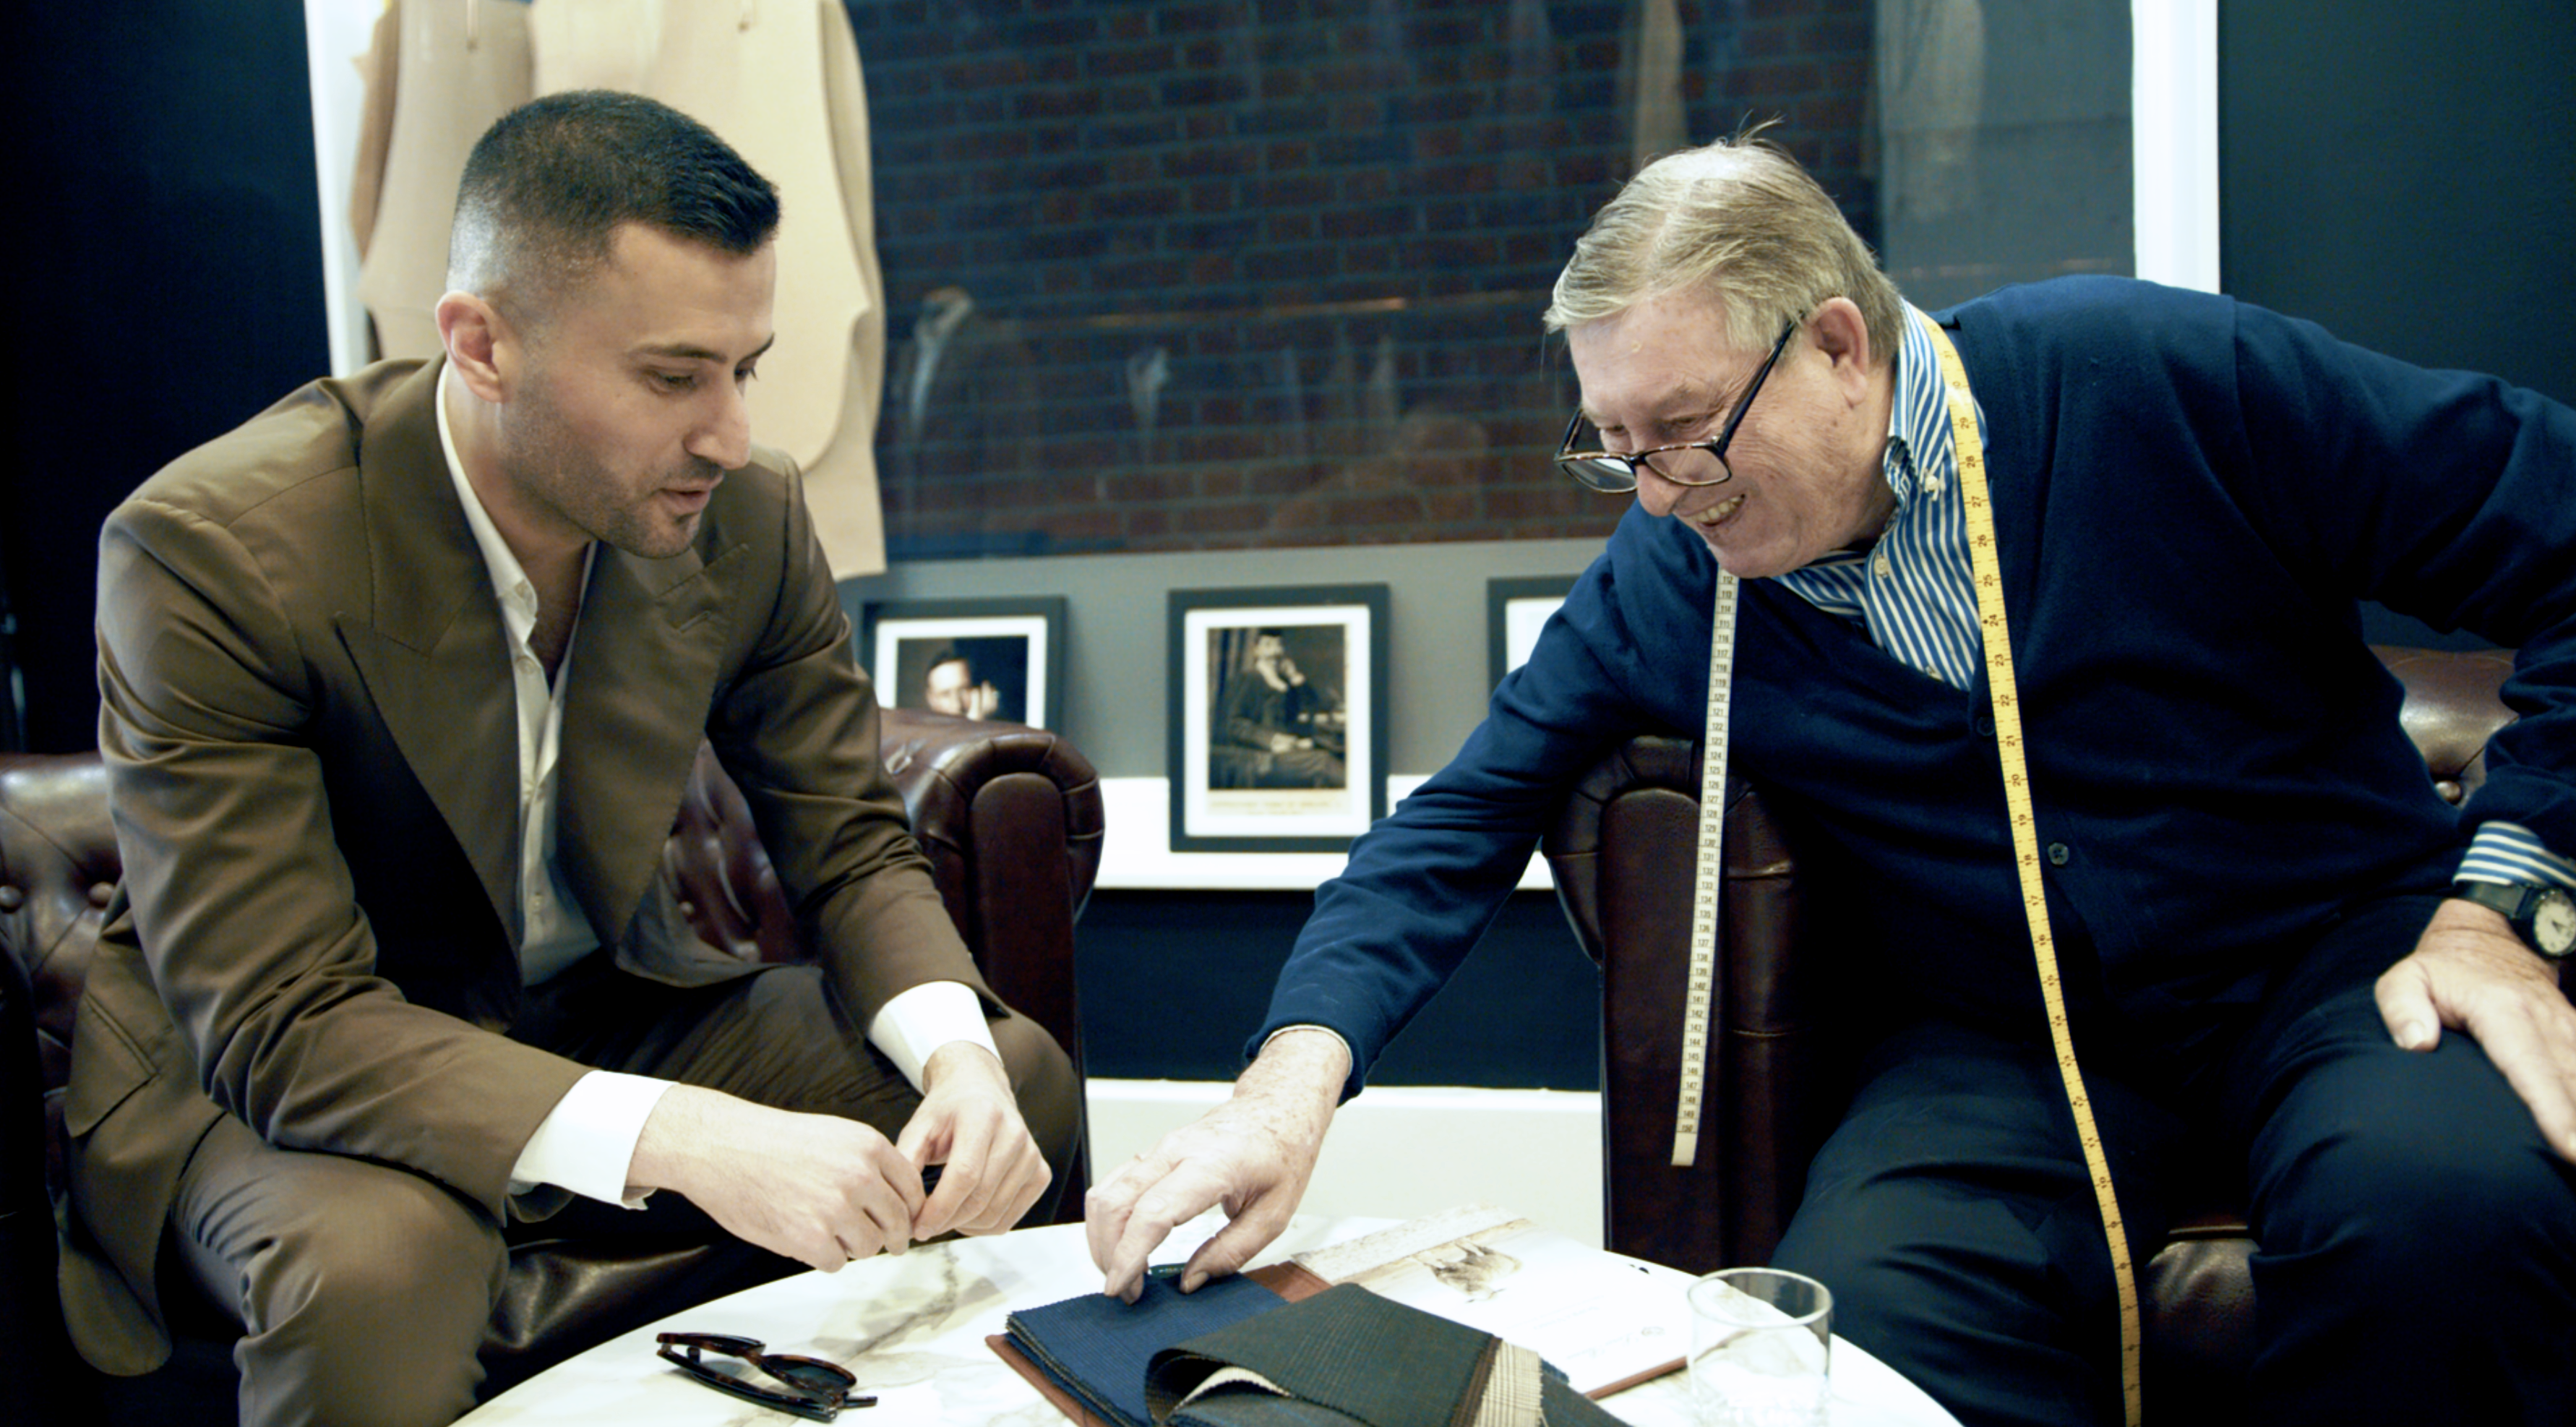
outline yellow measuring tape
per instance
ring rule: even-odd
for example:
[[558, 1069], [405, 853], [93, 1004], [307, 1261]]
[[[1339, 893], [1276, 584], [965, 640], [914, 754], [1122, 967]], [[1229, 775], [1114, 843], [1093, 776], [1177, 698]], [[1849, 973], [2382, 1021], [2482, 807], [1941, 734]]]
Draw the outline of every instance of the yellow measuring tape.
[[2120, 1314], [2122, 1383], [2127, 1427], [2137, 1427], [2141, 1420], [2141, 1335], [2139, 1302], [2128, 1243], [2101, 1140], [2073, 1047], [2047, 910], [2014, 673], [2012, 668], [1992, 510], [1981, 445], [1965, 371], [1947, 335], [1926, 318], [1948, 395], [1948, 409], [1968, 527], [1974, 587], [2016, 863], [2056, 1057], [2108, 1239]]
[[1723, 869], [1722, 848], [1732, 671], [1739, 592], [1739, 578], [1721, 568], [1717, 573], [1707, 701], [1707, 724], [1702, 750], [1699, 829], [1686, 986], [1676, 1128], [1671, 1164], [1685, 1168], [1695, 1161], [1701, 1121], [1715, 963], [1716, 920]]
[[[2141, 1422], [2141, 1318], [2133, 1264], [2103, 1146], [2073, 1048], [2047, 910], [2003, 600], [1991, 504], [1980, 437], [1964, 368], [1947, 336], [1925, 318], [1943, 375], [1969, 534], [1973, 578], [2017, 870], [2056, 1057], [2108, 1240], [2119, 1308], [2122, 1387], [2127, 1427]], [[1738, 606], [1738, 579], [1721, 568], [1716, 581], [1700, 812], [1673, 1166], [1689, 1166], [1696, 1157], [1702, 1111], [1715, 961], [1732, 669]]]

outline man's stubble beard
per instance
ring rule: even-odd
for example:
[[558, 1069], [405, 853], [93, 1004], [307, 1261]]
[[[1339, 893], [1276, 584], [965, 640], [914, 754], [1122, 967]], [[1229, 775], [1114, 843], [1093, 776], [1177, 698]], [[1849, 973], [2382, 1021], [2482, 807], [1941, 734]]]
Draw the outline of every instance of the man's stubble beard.
[[[522, 393], [522, 421], [503, 455], [509, 478], [532, 500], [590, 538], [641, 559], [668, 559], [685, 550], [695, 537], [703, 511], [673, 521], [658, 512], [658, 494], [679, 472], [658, 476], [639, 503], [620, 505], [617, 481], [579, 439], [550, 397], [533, 385]], [[713, 463], [691, 457], [685, 476], [689, 484], [705, 484], [723, 474]]]

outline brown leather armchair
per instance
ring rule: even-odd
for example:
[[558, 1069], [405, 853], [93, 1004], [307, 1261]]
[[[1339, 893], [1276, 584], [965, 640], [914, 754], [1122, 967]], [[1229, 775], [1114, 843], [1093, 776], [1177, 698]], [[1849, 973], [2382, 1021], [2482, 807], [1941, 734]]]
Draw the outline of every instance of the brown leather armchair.
[[[231, 1326], [205, 1308], [192, 1318], [173, 1307], [177, 1346], [172, 1365], [138, 1380], [87, 1374], [70, 1353], [55, 1296], [55, 1218], [63, 1172], [59, 1101], [68, 1068], [73, 1017], [104, 905], [122, 868], [107, 816], [105, 772], [97, 756], [0, 755], [0, 1013], [0, 1341], [41, 1365], [37, 1420], [57, 1411], [67, 1420], [232, 1421]], [[1075, 987], [1073, 927], [1098, 872], [1104, 823], [1096, 773], [1070, 742], [1042, 730], [898, 710], [884, 714], [883, 753], [949, 910], [995, 992], [1046, 1027], [1082, 1071], [1083, 1055]], [[487, 1394], [626, 1329], [780, 1272], [783, 1262], [694, 1235], [636, 1235], [605, 1245], [540, 1240], [515, 1245], [503, 1300], [486, 1337]], [[794, 921], [740, 793], [705, 749], [665, 853], [663, 869], [702, 937], [751, 960], [801, 958]], [[1058, 1219], [1078, 1218], [1087, 1181], [1087, 1133], [1056, 1202]]]
[[[1687, 1169], [1670, 1166], [1701, 773], [1695, 740], [1651, 736], [1634, 739], [1584, 777], [1544, 842], [1560, 897], [1581, 943], [1601, 966], [1605, 1241], [1611, 1249], [1693, 1271], [1767, 1262], [1803, 1192], [1805, 1169], [1849, 1094], [1824, 958], [1797, 953], [1830, 914], [1829, 882], [1802, 859], [1753, 786], [1731, 779], [1723, 835], [1724, 875], [1700, 1154]], [[2253, 1301], [2240, 1169], [2213, 1160], [2193, 1172], [2209, 1186], [2141, 1272], [2148, 1396], [2163, 1421], [2228, 1421], [2253, 1355]], [[2510, 668], [2510, 652], [2450, 653], [2385, 647], [2377, 651], [2407, 689], [2402, 720], [2442, 794], [2455, 803], [2483, 781], [2486, 739], [2511, 718], [2496, 692]]]

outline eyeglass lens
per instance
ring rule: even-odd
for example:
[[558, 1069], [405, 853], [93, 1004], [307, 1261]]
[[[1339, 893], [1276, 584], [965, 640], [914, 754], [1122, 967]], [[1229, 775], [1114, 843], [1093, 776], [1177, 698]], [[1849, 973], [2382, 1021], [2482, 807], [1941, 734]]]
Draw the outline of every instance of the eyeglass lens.
[[1725, 453], [1761, 388], [1800, 324], [1795, 318], [1782, 329], [1715, 438], [1701, 442], [1679, 443], [1627, 455], [1598, 450], [1575, 451], [1575, 441], [1587, 423], [1579, 408], [1569, 422], [1556, 459], [1561, 468], [1586, 487], [1607, 493], [1626, 493], [1636, 489], [1640, 465], [1653, 469], [1660, 477], [1680, 485], [1717, 485], [1733, 478]]

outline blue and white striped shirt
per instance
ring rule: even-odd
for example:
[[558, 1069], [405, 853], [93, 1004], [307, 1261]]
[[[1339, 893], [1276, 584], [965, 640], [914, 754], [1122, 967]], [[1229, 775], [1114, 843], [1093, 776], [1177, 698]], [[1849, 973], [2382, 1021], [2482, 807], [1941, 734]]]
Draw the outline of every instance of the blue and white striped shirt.
[[[1983, 659], [1963, 501], [1957, 490], [1957, 456], [1928, 319], [1910, 305], [1896, 368], [1894, 397], [1883, 472], [1897, 504], [1886, 530], [1867, 552], [1839, 551], [1779, 577], [1784, 586], [1827, 613], [1861, 622], [1875, 644], [1909, 666], [1960, 690], [1974, 689]], [[2555, 854], [2521, 824], [2492, 821], [2481, 825], [2457, 873], [2462, 878], [2498, 882], [2550, 882], [2576, 891], [2576, 863]], [[1981, 408], [1977, 413], [1981, 441], [1987, 432]]]

